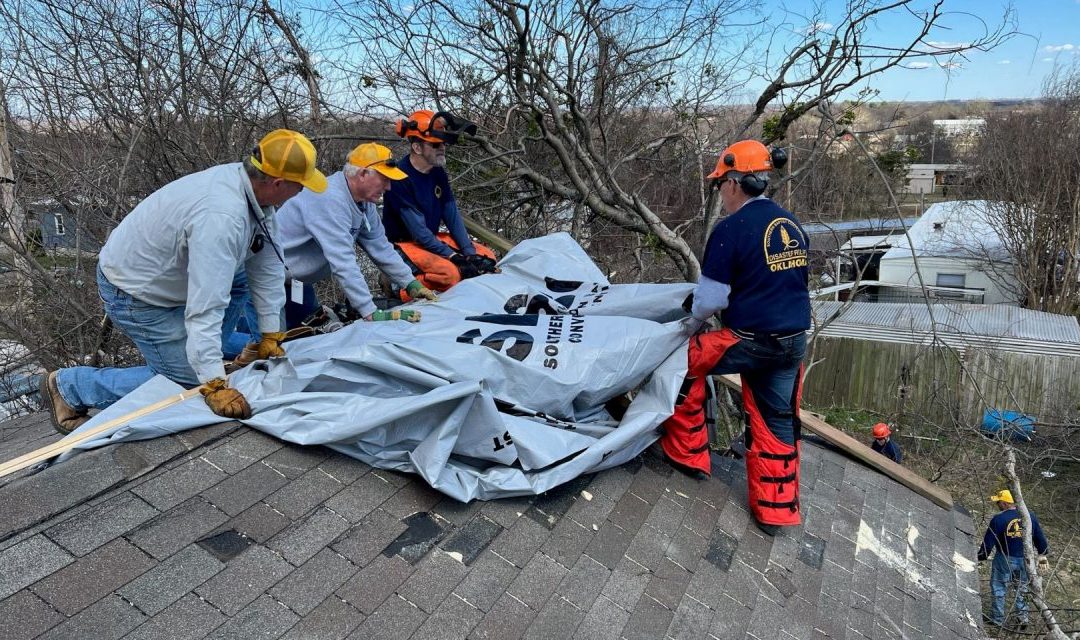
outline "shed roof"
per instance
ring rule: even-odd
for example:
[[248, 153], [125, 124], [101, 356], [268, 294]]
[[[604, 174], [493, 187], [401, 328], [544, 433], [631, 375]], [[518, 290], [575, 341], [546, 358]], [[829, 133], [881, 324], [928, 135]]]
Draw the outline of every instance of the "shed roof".
[[[0, 636], [16, 638], [103, 637], [466, 638], [704, 638], [869, 637], [981, 638], [972, 520], [965, 512], [943, 510], [904, 487], [837, 453], [808, 443], [802, 450], [803, 526], [772, 539], [751, 526], [742, 461], [714, 456], [714, 478], [700, 483], [673, 471], [650, 451], [615, 469], [577, 479], [541, 496], [462, 504], [437, 493], [416, 477], [373, 468], [325, 448], [291, 446], [232, 422], [152, 440], [103, 447], [0, 487]], [[42, 414], [0, 424], [0, 454], [3, 460], [56, 439]]]
[[971, 200], [935, 203], [929, 207], [908, 230], [906, 235], [899, 236], [895, 245], [882, 257], [882, 261], [899, 260], [911, 260], [913, 255], [920, 257], [952, 257], [1003, 260], [1009, 259], [1008, 253], [1003, 249], [1000, 237], [990, 221], [992, 202]]
[[851, 337], [894, 342], [925, 343], [931, 339], [933, 332], [946, 343], [957, 347], [982, 346], [1004, 350], [1055, 355], [1080, 355], [1080, 326], [1076, 317], [1041, 312], [1003, 304], [934, 304], [931, 308], [922, 303], [888, 303], [813, 301], [813, 313], [818, 324], [844, 310], [823, 333], [839, 337]]

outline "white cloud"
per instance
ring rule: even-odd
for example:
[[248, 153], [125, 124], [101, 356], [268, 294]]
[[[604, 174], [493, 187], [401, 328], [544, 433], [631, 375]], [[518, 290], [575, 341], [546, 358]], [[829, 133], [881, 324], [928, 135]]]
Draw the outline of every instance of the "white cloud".
[[[819, 21], [811, 25], [808, 25], [804, 30], [805, 35], [812, 35], [821, 32], [831, 32], [834, 27], [835, 26], [831, 23]], [[1080, 2], [1080, 0], [1076, 1]]]
[[940, 67], [945, 70], [958, 70], [962, 68], [962, 63], [958, 62], [951, 61], [947, 62], [938, 63]]
[[1047, 45], [1044, 49], [1048, 52], [1052, 52], [1073, 51], [1077, 47], [1070, 43], [1060, 45]]
[[1054, 62], [1054, 59], [1052, 58], [1043, 58], [1042, 61], [1045, 62], [1050, 63]]
[[926, 62], [913, 62], [906, 65], [906, 68], [916, 70], [926, 69], [931, 67], [931, 64]]
[[[1002, 65], [1006, 65], [1011, 64], [1011, 60], [1005, 59], [997, 62], [997, 64]], [[1076, 1], [1080, 2], [1080, 0]]]

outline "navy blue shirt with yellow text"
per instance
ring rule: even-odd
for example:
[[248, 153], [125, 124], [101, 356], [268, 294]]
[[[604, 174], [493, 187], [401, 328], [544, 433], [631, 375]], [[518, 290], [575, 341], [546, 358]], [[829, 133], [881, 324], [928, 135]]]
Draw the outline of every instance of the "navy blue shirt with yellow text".
[[728, 307], [721, 312], [722, 323], [732, 329], [765, 333], [791, 333], [810, 328], [810, 304], [808, 290], [808, 260], [809, 242], [799, 222], [788, 212], [771, 200], [759, 198], [747, 202], [736, 212], [717, 223], [709, 237], [704, 256], [702, 275], [731, 287]]
[[[1009, 508], [997, 514], [991, 521], [984, 535], [984, 540], [978, 554], [979, 558], [988, 558], [995, 549], [999, 553], [1004, 553], [1010, 557], [1018, 558], [1024, 556], [1023, 547], [1023, 533], [1021, 516], [1016, 508]], [[1033, 526], [1032, 537], [1033, 546], [1038, 554], [1045, 554], [1048, 550], [1048, 542], [1034, 513], [1029, 511]]]

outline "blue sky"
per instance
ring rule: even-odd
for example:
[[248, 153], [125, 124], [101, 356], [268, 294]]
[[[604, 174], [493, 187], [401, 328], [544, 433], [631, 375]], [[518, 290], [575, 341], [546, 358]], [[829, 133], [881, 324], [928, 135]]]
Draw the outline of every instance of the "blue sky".
[[[956, 58], [948, 71], [932, 60], [911, 63], [912, 68], [892, 70], [873, 81], [871, 86], [880, 91], [879, 99], [909, 101], [959, 99], [1030, 98], [1040, 97], [1044, 78], [1056, 67], [1068, 67], [1080, 62], [1080, 0], [1019, 0], [1012, 9], [1018, 33], [990, 52], [971, 51], [964, 59]], [[1000, 0], [946, 0], [943, 7], [947, 13], [940, 24], [948, 28], [937, 31], [932, 39], [939, 42], [967, 42], [985, 32], [980, 20], [992, 25], [999, 21], [1006, 7]], [[842, 11], [844, 2], [827, 0], [823, 23], [839, 22], [841, 16], [828, 15], [830, 10]], [[895, 22], [877, 26], [884, 31], [898, 28]]]

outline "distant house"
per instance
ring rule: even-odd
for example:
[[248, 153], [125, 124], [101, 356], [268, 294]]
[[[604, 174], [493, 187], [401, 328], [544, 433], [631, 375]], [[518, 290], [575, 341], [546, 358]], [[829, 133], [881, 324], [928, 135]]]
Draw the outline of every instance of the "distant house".
[[[992, 304], [998, 303], [1015, 304], [1019, 302], [1010, 285], [1013, 281], [1010, 257], [989, 220], [987, 201], [954, 201], [931, 205], [905, 235], [897, 236], [891, 246], [880, 259], [878, 281], [900, 286], [918, 287], [920, 283], [916, 267], [916, 258], [924, 286], [945, 288], [934, 292], [935, 296], [969, 302]], [[916, 291], [911, 295], [921, 297], [921, 293]]]
[[980, 134], [985, 126], [985, 118], [966, 118], [964, 119], [937, 119], [933, 121], [933, 126], [947, 137], [966, 136], [974, 136]]
[[970, 167], [960, 164], [952, 164], [936, 163], [934, 164], [912, 164], [908, 166], [904, 191], [913, 194], [921, 194], [940, 193], [946, 195], [950, 187], [961, 187], [966, 184], [970, 173]]
[[73, 250], [77, 248], [81, 251], [95, 253], [100, 250], [101, 244], [93, 235], [80, 228], [75, 216], [69, 211], [53, 200], [34, 202], [27, 207], [27, 216], [29, 220], [37, 222], [36, 227], [39, 231], [41, 246], [47, 250], [66, 249]]

